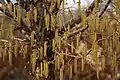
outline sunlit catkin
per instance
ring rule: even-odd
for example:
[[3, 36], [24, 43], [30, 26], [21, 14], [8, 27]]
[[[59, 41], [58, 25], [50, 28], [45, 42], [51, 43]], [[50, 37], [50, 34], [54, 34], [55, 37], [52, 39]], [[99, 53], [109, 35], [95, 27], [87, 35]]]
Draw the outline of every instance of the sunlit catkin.
[[32, 31], [31, 34], [30, 38], [31, 36], [31, 46], [33, 46], [34, 42], [34, 31]]
[[35, 69], [36, 62], [36, 58], [35, 51], [33, 51], [33, 55], [32, 53], [31, 57], [32, 69], [32, 73], [34, 73]]
[[56, 56], [55, 65], [55, 70], [59, 70], [60, 66], [60, 62], [59, 58], [60, 60], [59, 55]]
[[68, 27], [68, 34], [70, 34], [70, 25], [69, 23], [67, 29]]
[[24, 48], [23, 57], [26, 58], [26, 55], [28, 51], [28, 45], [25, 45]]
[[59, 48], [59, 52], [61, 49], [61, 38], [59, 36], [58, 43], [59, 47], [58, 45]]
[[47, 79], [48, 76], [48, 62], [46, 61], [44, 61], [44, 74]]
[[8, 7], [10, 13], [12, 16], [12, 2], [9, 2]]
[[73, 74], [72, 73], [72, 67], [71, 63], [69, 69], [70, 73], [69, 71], [70, 75], [69, 76], [71, 80]]
[[37, 22], [37, 9], [38, 8], [34, 7], [34, 21]]
[[45, 40], [44, 45], [44, 57], [48, 56], [47, 55], [47, 42]]
[[15, 20], [16, 17], [16, 6], [14, 6], [14, 9], [13, 14]]
[[53, 38], [52, 43], [52, 48], [54, 52], [55, 49], [55, 40]]
[[71, 41], [71, 52], [73, 55], [74, 48], [73, 41]]
[[49, 14], [46, 14], [45, 19], [45, 21], [46, 29], [49, 30], [49, 22], [50, 18]]
[[40, 66], [40, 75], [42, 78], [43, 74], [43, 63], [41, 61]]
[[26, 14], [26, 21], [29, 26], [31, 22], [30, 21], [30, 14], [29, 10]]
[[21, 22], [22, 13], [21, 15], [21, 9], [18, 8], [17, 11], [17, 21], [19, 25]]
[[60, 0], [57, 0], [57, 6], [59, 9], [60, 5]]
[[51, 27], [54, 31], [55, 27], [55, 19], [53, 15], [51, 17]]
[[41, 45], [40, 50], [40, 59], [44, 58], [43, 57], [43, 47]]
[[56, 29], [55, 32], [55, 40], [58, 40], [58, 29]]
[[63, 68], [60, 68], [60, 80], [63, 80]]
[[13, 43], [9, 42], [9, 51], [8, 49], [9, 57], [9, 65], [12, 65], [12, 44]]
[[17, 57], [18, 46], [18, 42], [19, 41], [15, 40], [15, 44], [14, 51], [15, 57]]

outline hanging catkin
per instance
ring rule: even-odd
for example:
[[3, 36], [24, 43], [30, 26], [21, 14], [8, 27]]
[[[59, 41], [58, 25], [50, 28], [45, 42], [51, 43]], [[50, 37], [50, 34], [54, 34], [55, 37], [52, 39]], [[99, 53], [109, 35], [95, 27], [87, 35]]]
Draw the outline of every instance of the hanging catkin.
[[9, 65], [12, 65], [12, 44], [13, 43], [9, 42], [9, 51], [8, 49], [9, 57]]
[[12, 2], [9, 2], [8, 7], [10, 13], [12, 16]]
[[34, 21], [37, 22], [37, 9], [38, 8], [34, 7]]
[[19, 41], [15, 40], [15, 44], [14, 51], [15, 57], [17, 57], [18, 46], [18, 42]]
[[63, 80], [63, 68], [60, 68], [60, 80]]

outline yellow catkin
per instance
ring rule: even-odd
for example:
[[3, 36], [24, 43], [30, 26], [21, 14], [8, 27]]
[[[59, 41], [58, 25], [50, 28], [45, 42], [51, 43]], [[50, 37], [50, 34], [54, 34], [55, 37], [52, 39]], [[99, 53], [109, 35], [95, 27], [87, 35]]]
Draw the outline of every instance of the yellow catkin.
[[75, 58], [74, 61], [74, 73], [78, 72], [77, 71], [77, 58]]
[[44, 57], [48, 56], [47, 55], [47, 42], [45, 40], [44, 45]]
[[33, 46], [34, 42], [34, 31], [32, 31], [31, 34], [30, 38], [31, 36], [31, 46]]
[[84, 57], [82, 57], [82, 71], [84, 71], [84, 63], [85, 65], [84, 61]]
[[60, 60], [58, 59], [60, 59], [58, 55], [56, 56], [55, 65], [55, 70], [59, 69], [57, 70], [59, 70], [60, 66]]
[[58, 29], [56, 29], [55, 34], [55, 40], [58, 40]]
[[13, 14], [15, 20], [16, 17], [16, 7], [14, 5], [14, 11]]
[[68, 38], [67, 37], [68, 35], [66, 31], [64, 34], [65, 41], [66, 39], [66, 42]]
[[61, 31], [62, 25], [62, 21], [61, 16], [58, 16], [59, 21], [59, 25], [61, 27], [59, 27]]
[[28, 49], [28, 45], [25, 45], [24, 48], [23, 57], [26, 58], [26, 54], [28, 51], [27, 47]]
[[68, 34], [70, 34], [70, 24], [68, 24]]
[[70, 68], [70, 75], [69, 76], [71, 80], [73, 74], [72, 73], [72, 66], [71, 64], [69, 70]]
[[48, 63], [47, 61], [45, 66], [46, 70], [46, 79], [48, 76]]
[[52, 43], [52, 48], [54, 52], [55, 49], [55, 40], [53, 38]]
[[36, 60], [35, 50], [33, 50], [33, 55], [32, 53], [31, 58], [32, 68], [32, 72], [33, 74], [35, 70]]
[[76, 45], [77, 49], [79, 45], [79, 38], [80, 38], [79, 34], [77, 34], [76, 39]]
[[73, 40], [71, 43], [71, 53], [73, 54], [74, 49]]
[[41, 45], [40, 50], [40, 57], [42, 60], [43, 56], [43, 47]]
[[28, 25], [29, 23], [29, 26], [31, 22], [30, 21], [30, 12], [28, 11], [26, 15], [26, 21]]
[[59, 36], [58, 43], [59, 41], [58, 46], [59, 44], [58, 48], [59, 46], [59, 52], [61, 49], [61, 38]]
[[60, 68], [60, 80], [63, 80], [63, 68]]
[[13, 39], [14, 35], [13, 37], [13, 25], [11, 24], [9, 24], [9, 30], [8, 28], [9, 34], [9, 38], [12, 39]]
[[46, 13], [45, 20], [46, 29], [49, 30], [49, 22], [50, 18], [48, 13], [47, 15]]
[[11, 46], [12, 48], [12, 44], [13, 43], [9, 42], [9, 51], [8, 49], [9, 57], [9, 65], [12, 65], [12, 50]]
[[19, 25], [21, 22], [21, 18], [22, 14], [21, 13], [21, 9], [17, 9], [17, 21]]
[[10, 14], [12, 14], [12, 2], [9, 2], [8, 7]]
[[18, 45], [18, 41], [16, 39], [15, 42], [14, 53], [15, 57], [17, 57]]
[[38, 8], [34, 7], [34, 21], [37, 22], [37, 9]]
[[57, 6], [59, 10], [60, 4], [60, 0], [57, 0]]
[[115, 67], [115, 80], [119, 80], [118, 73], [119, 73], [118, 70], [119, 72], [118, 68], [119, 70], [118, 64], [118, 62]]
[[54, 31], [55, 27], [55, 20], [53, 15], [51, 15], [51, 27]]
[[40, 75], [42, 78], [43, 74], [43, 63], [41, 61], [40, 66]]
[[[68, 54], [68, 49], [67, 47], [65, 53]], [[67, 59], [68, 57], [66, 54], [65, 58]]]
[[98, 68], [97, 69], [97, 79], [99, 79], [99, 72], [100, 72]]

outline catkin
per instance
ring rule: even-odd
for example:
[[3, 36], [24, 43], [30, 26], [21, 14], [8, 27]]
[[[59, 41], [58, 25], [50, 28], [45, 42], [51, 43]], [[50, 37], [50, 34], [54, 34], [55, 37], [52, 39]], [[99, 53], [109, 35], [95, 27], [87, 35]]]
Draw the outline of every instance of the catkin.
[[60, 68], [60, 80], [63, 80], [63, 68]]
[[40, 50], [40, 59], [44, 58], [43, 57], [43, 47], [41, 45]]
[[73, 53], [74, 48], [73, 41], [71, 41], [71, 51], [72, 55]]
[[32, 31], [31, 34], [30, 38], [31, 36], [31, 46], [33, 46], [34, 42], [34, 31]]
[[60, 4], [60, 0], [57, 0], [57, 7], [59, 10]]
[[17, 57], [18, 46], [18, 42], [19, 41], [15, 40], [15, 44], [14, 51], [15, 57]]
[[11, 46], [12, 48], [12, 44], [13, 43], [9, 42], [9, 51], [8, 49], [9, 57], [9, 65], [12, 65], [12, 51]]
[[58, 45], [59, 48], [59, 52], [61, 49], [61, 40], [60, 36], [58, 40], [59, 44], [58, 42], [59, 46]]
[[26, 15], [26, 21], [29, 26], [31, 24], [30, 19], [30, 12], [28, 11]]
[[42, 78], [43, 74], [43, 63], [41, 61], [40, 66], [40, 75]]
[[12, 14], [12, 2], [9, 2], [8, 7], [10, 14]]
[[53, 38], [52, 43], [52, 48], [54, 52], [55, 49], [55, 40]]
[[34, 7], [34, 21], [37, 22], [37, 9], [38, 8]]
[[70, 75], [69, 75], [71, 80], [72, 76], [72, 66], [71, 64], [69, 68], [70, 70]]
[[74, 61], [74, 73], [78, 72], [77, 71], [77, 58], [75, 58]]

